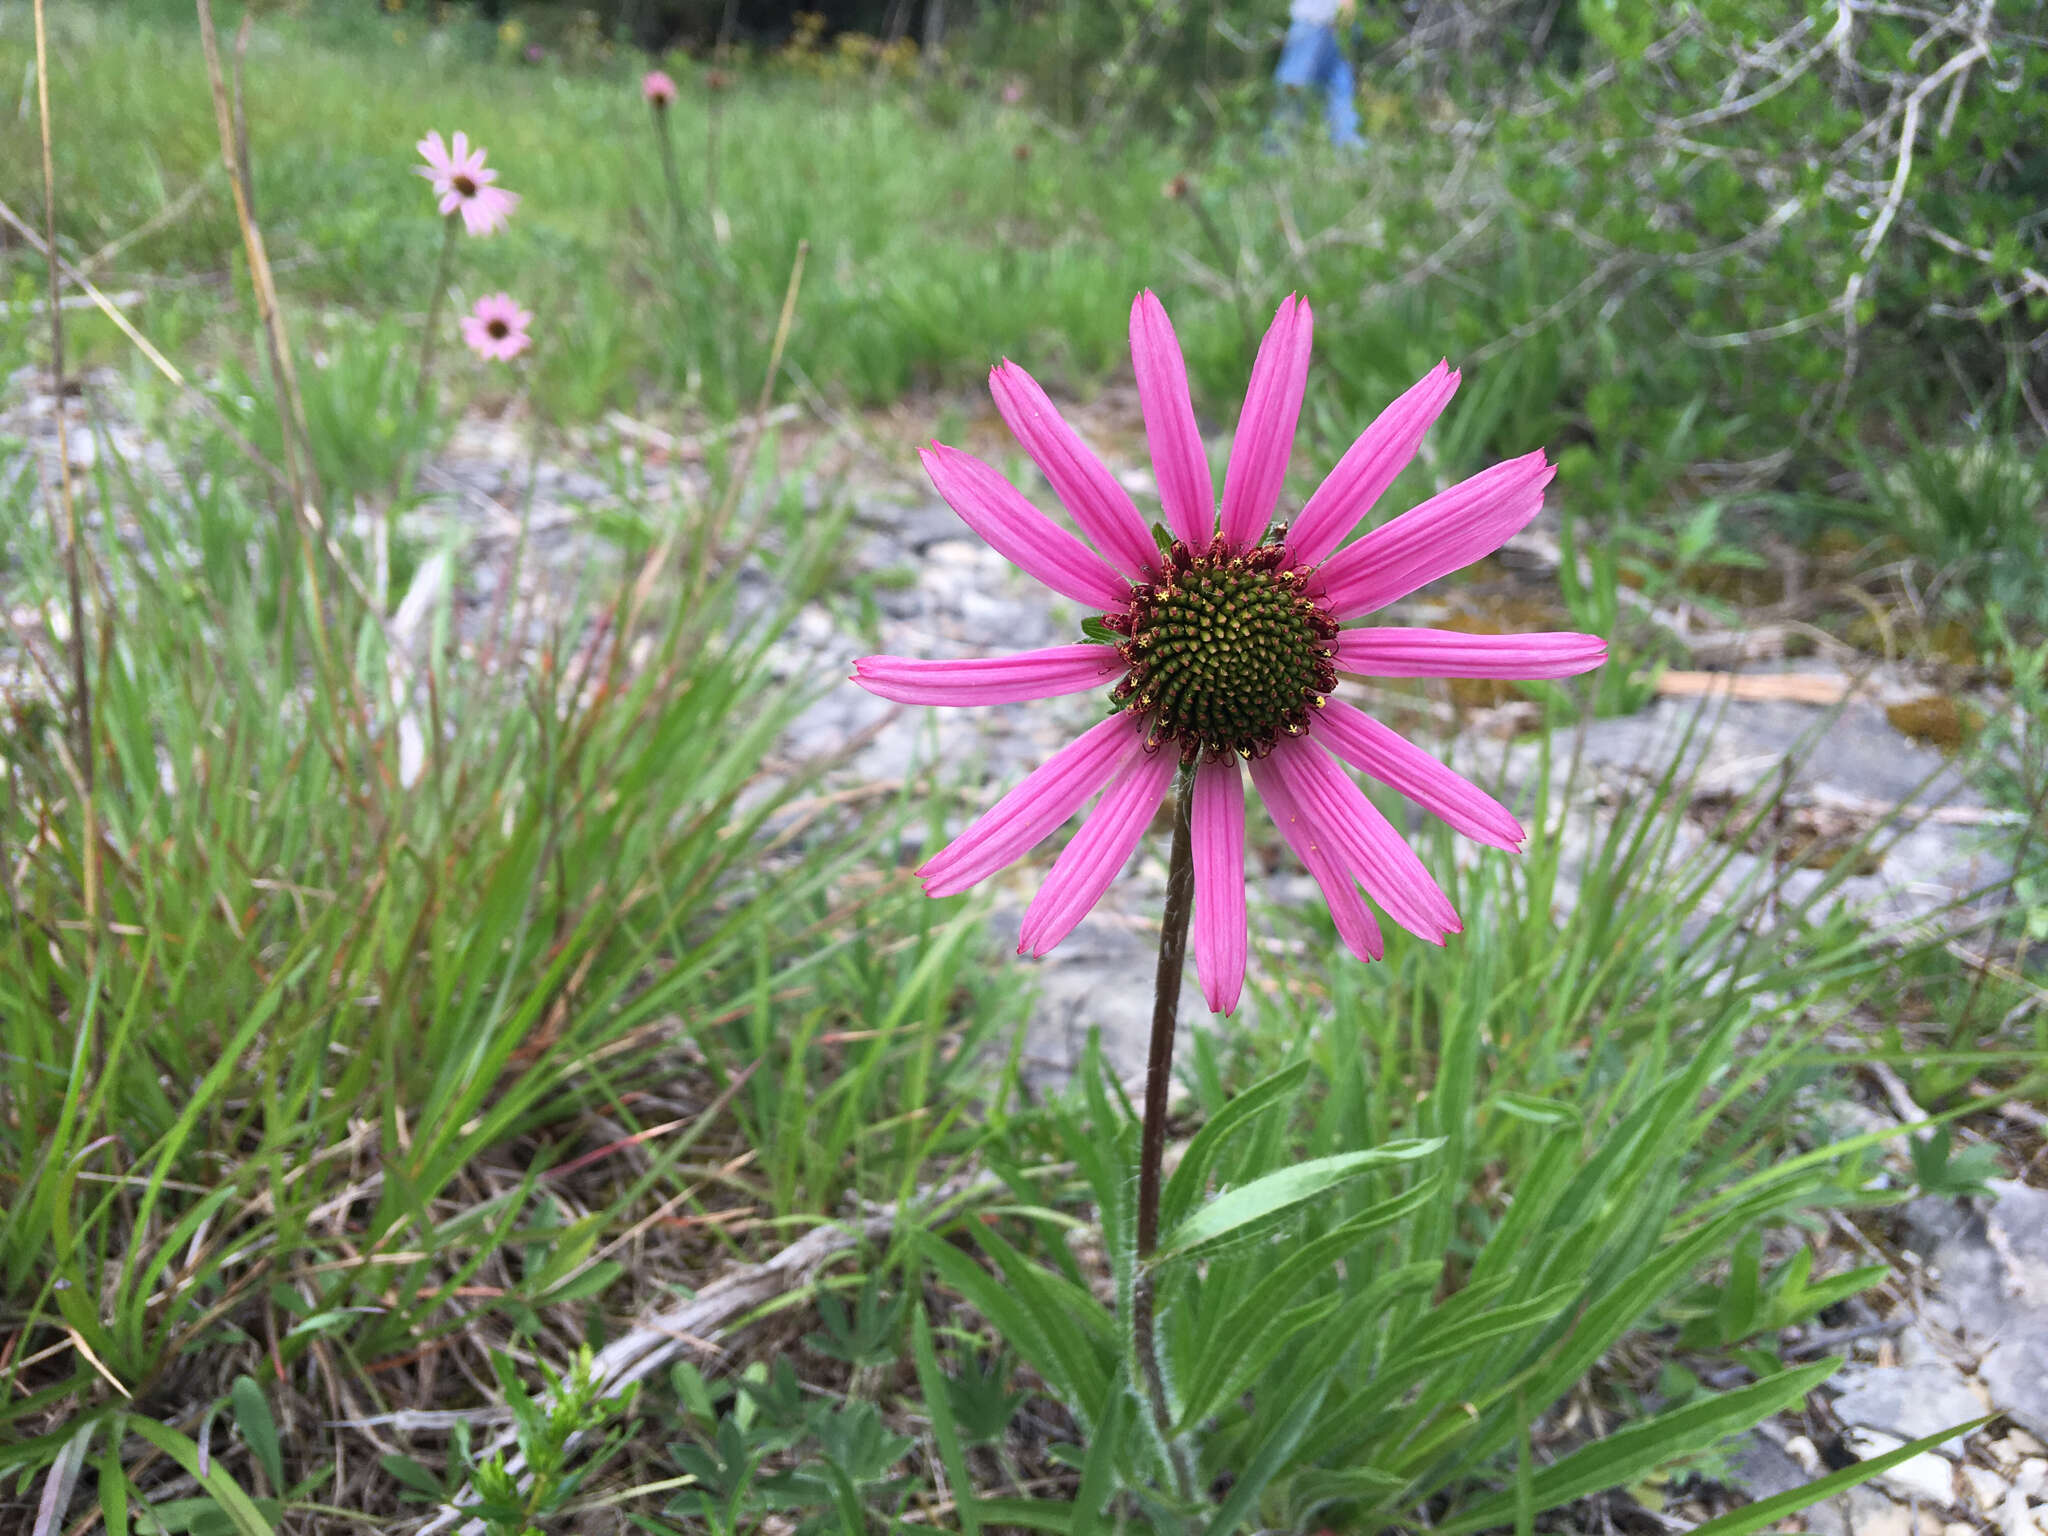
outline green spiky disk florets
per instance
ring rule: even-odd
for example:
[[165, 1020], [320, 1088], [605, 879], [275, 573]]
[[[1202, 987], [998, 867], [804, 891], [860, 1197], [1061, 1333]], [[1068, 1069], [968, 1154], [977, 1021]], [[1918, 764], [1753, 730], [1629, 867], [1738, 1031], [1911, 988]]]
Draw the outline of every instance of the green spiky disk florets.
[[1304, 591], [1306, 572], [1280, 568], [1287, 556], [1278, 542], [1232, 554], [1220, 538], [1199, 554], [1177, 541], [1168, 548], [1165, 577], [1157, 584], [1137, 587], [1128, 614], [1105, 615], [1103, 623], [1121, 638], [1118, 648], [1130, 671], [1111, 696], [1118, 706], [1149, 718], [1148, 741], [1179, 743], [1184, 761], [1193, 761], [1203, 752], [1263, 758], [1283, 736], [1300, 736], [1335, 682], [1333, 641], [1339, 626]]

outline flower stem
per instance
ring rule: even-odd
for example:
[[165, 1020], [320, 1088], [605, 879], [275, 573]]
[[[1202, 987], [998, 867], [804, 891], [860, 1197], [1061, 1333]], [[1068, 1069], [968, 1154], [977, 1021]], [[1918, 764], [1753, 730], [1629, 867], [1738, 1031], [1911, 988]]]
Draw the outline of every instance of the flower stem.
[[1183, 1500], [1193, 1498], [1192, 1474], [1183, 1449], [1171, 1440], [1171, 1417], [1156, 1341], [1153, 1279], [1147, 1264], [1157, 1246], [1162, 1164], [1176, 1022], [1194, 893], [1191, 826], [1194, 774], [1184, 770], [1179, 780], [1155, 988], [1155, 1003], [1148, 1056], [1140, 1153], [1136, 1247], [1139, 1269], [1132, 1295], [1132, 1332], [1136, 1355], [1157, 1429], [1167, 1443]]
[[661, 161], [669, 199], [671, 215], [678, 238], [683, 236], [687, 228], [684, 198], [674, 153], [673, 138], [668, 109], [657, 105], [652, 108]]
[[422, 336], [420, 358], [412, 411], [414, 421], [418, 420], [424, 408], [436, 348], [439, 316], [448, 280], [460, 216], [458, 212], [444, 217], [444, 238], [437, 260], [430, 291], [429, 304]]

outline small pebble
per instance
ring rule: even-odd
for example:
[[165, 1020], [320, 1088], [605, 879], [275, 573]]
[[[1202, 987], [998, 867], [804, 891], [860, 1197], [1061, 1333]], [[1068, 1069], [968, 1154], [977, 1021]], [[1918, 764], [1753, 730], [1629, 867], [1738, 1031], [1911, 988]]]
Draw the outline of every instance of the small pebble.
[[2008, 1485], [2005, 1478], [1996, 1472], [1973, 1465], [1967, 1465], [1962, 1469], [1964, 1479], [1976, 1504], [1988, 1513], [1996, 1511], [2005, 1498]]
[[[1949, 1462], [1933, 1452], [1922, 1452], [1877, 1474], [1875, 1480], [1895, 1493], [1926, 1500], [1944, 1506], [1952, 1502], [1955, 1496], [1953, 1470]], [[1843, 1434], [1843, 1441], [1860, 1460], [1871, 1460], [1897, 1449], [1906, 1442], [1898, 1437], [1859, 1427], [1852, 1427]]]

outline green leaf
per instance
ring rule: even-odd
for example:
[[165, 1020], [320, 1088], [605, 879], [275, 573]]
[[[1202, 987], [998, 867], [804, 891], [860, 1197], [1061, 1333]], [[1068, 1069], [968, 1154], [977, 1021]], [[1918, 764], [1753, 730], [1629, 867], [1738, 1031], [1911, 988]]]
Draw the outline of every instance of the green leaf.
[[1104, 1505], [1116, 1488], [1117, 1462], [1133, 1416], [1140, 1408], [1121, 1378], [1111, 1388], [1110, 1399], [1088, 1444], [1073, 1508], [1073, 1536], [1094, 1536]]
[[1429, 1156], [1443, 1145], [1442, 1138], [1402, 1140], [1374, 1149], [1314, 1159], [1270, 1174], [1220, 1195], [1182, 1221], [1159, 1245], [1154, 1262], [1186, 1257], [1227, 1244], [1250, 1241], [1307, 1202], [1372, 1169]]
[[1233, 1096], [1196, 1134], [1162, 1192], [1160, 1211], [1161, 1225], [1171, 1231], [1199, 1200], [1218, 1157], [1232, 1137], [1264, 1113], [1294, 1101], [1311, 1068], [1308, 1062], [1299, 1060]]
[[948, 1384], [938, 1362], [926, 1309], [920, 1304], [913, 1313], [912, 1342], [916, 1370], [942, 1464], [952, 1488], [955, 1504], [964, 1536], [978, 1536], [979, 1525], [973, 1484], [968, 1474], [962, 1447], [952, 1413]]
[[413, 1458], [399, 1454], [387, 1453], [378, 1458], [384, 1469], [398, 1481], [415, 1491], [435, 1499], [441, 1498], [443, 1494], [442, 1482], [428, 1467]]
[[1005, 1527], [1014, 1526], [1053, 1532], [1060, 1536], [1068, 1536], [1075, 1528], [1075, 1505], [1062, 1501], [1016, 1498], [978, 1501], [980, 1512], [992, 1526]]
[[983, 1314], [1043, 1377], [1087, 1429], [1103, 1400], [1112, 1370], [1113, 1345], [1106, 1354], [1099, 1336], [1107, 1321], [1099, 1304], [1069, 1283], [1031, 1263], [986, 1228], [977, 1234], [1005, 1272], [1000, 1282], [963, 1253], [930, 1234], [919, 1234], [915, 1242], [942, 1279]]
[[1929, 1435], [1786, 1492], [1753, 1503], [1693, 1528], [1692, 1536], [1745, 1536], [1776, 1524], [1779, 1520], [1856, 1486], [1913, 1457], [1934, 1449], [1952, 1437], [1966, 1435], [1990, 1421], [1990, 1415], [1929, 1434]]
[[1487, 1108], [1498, 1110], [1511, 1117], [1542, 1125], [1555, 1127], [1578, 1126], [1581, 1118], [1577, 1109], [1570, 1103], [1525, 1093], [1503, 1091], [1492, 1094], [1487, 1101]]
[[1722, 1292], [1717, 1311], [1717, 1324], [1721, 1341], [1731, 1344], [1748, 1337], [1754, 1330], [1760, 1285], [1761, 1257], [1761, 1235], [1753, 1230], [1740, 1240], [1731, 1260], [1728, 1278]]
[[[1586, 1446], [1534, 1474], [1528, 1495], [1538, 1510], [1552, 1509], [1588, 1494], [1618, 1487], [1678, 1458], [1709, 1447], [1793, 1403], [1831, 1377], [1843, 1362], [1831, 1357], [1631, 1425]], [[1521, 1493], [1511, 1490], [1480, 1501], [1451, 1521], [1434, 1528], [1439, 1536], [1452, 1536], [1513, 1520]]]
[[[1187, 1373], [1182, 1427], [1193, 1426], [1264, 1368], [1294, 1334], [1296, 1314], [1287, 1308], [1301, 1288], [1355, 1248], [1365, 1234], [1405, 1215], [1434, 1195], [1437, 1180], [1433, 1177], [1395, 1199], [1376, 1204], [1328, 1234], [1302, 1245], [1283, 1259], [1224, 1314], [1221, 1323], [1207, 1333]], [[1440, 1261], [1404, 1267], [1377, 1278], [1370, 1290], [1383, 1298], [1433, 1283], [1441, 1271]]]
[[1316, 1389], [1303, 1395], [1286, 1418], [1274, 1427], [1238, 1473], [1230, 1491], [1205, 1529], [1205, 1536], [1228, 1536], [1240, 1529], [1269, 1483], [1280, 1473], [1320, 1409], [1329, 1385], [1327, 1378]]
[[237, 1376], [232, 1384], [230, 1396], [233, 1412], [244, 1439], [252, 1449], [269, 1481], [270, 1492], [283, 1496], [287, 1490], [276, 1426], [260, 1387], [252, 1378], [245, 1374]]
[[276, 1536], [275, 1531], [253, 1502], [217, 1461], [202, 1465], [197, 1446], [192, 1440], [167, 1426], [138, 1415], [129, 1417], [127, 1427], [168, 1455], [201, 1484], [227, 1516], [238, 1536]]

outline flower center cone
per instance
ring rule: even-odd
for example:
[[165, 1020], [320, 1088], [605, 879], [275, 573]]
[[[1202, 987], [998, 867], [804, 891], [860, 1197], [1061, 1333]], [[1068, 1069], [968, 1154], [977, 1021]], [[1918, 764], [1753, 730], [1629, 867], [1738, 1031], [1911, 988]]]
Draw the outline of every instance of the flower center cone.
[[1148, 739], [1154, 744], [1174, 740], [1188, 762], [1206, 752], [1264, 758], [1283, 737], [1300, 737], [1336, 682], [1334, 656], [1335, 621], [1304, 592], [1306, 573], [1281, 567], [1286, 551], [1276, 543], [1232, 555], [1218, 540], [1199, 555], [1177, 541], [1170, 549], [1164, 581], [1136, 591], [1128, 617], [1111, 616], [1111, 627], [1128, 635], [1118, 648], [1131, 671], [1112, 694], [1114, 701], [1149, 718]]

